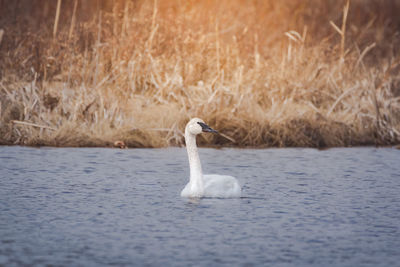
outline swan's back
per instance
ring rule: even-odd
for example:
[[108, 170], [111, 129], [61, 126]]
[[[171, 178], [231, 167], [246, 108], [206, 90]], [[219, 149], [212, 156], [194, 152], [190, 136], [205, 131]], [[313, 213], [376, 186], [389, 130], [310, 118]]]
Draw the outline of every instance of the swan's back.
[[241, 188], [236, 178], [226, 175], [211, 174], [207, 175], [203, 175], [204, 187], [204, 197], [228, 198], [237, 198], [241, 196]]

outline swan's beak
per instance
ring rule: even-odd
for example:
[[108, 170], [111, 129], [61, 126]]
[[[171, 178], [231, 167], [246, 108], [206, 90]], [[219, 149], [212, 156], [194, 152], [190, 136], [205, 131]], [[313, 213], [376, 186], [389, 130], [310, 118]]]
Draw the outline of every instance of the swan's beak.
[[200, 122], [197, 123], [202, 127], [202, 131], [205, 132], [218, 133], [217, 131], [211, 128], [211, 127], [204, 123]]

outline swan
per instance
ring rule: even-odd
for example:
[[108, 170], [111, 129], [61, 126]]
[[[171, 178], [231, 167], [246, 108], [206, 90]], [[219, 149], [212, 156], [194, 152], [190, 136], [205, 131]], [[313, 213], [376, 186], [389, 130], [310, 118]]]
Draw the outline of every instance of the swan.
[[181, 192], [182, 197], [198, 198], [203, 197], [226, 198], [237, 198], [241, 196], [241, 187], [237, 179], [231, 176], [214, 174], [207, 175], [203, 175], [200, 160], [196, 143], [196, 136], [203, 132], [219, 133], [210, 127], [202, 120], [198, 118], [193, 118], [187, 123], [185, 130], [185, 139], [187, 152], [189, 161], [190, 173], [190, 180]]

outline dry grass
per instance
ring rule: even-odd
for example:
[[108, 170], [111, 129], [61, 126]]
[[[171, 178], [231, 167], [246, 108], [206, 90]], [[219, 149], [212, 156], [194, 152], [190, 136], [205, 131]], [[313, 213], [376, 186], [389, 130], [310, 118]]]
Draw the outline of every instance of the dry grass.
[[400, 6], [399, 1], [259, 1], [143, 1], [132, 2], [120, 0], [93, 13], [91, 19], [79, 20], [80, 1], [71, 1], [71, 6], [54, 7], [51, 19], [45, 20], [45, 26], [28, 28], [23, 22], [5, 23], [3, 39], [0, 45], [0, 95], [1, 99], [0, 144], [68, 146], [111, 146], [119, 139], [129, 147], [158, 147], [183, 144], [183, 131], [185, 123], [192, 117], [200, 117], [231, 139], [220, 136], [205, 135], [198, 141], [211, 145], [269, 147], [297, 146], [322, 147], [364, 145], [384, 145], [400, 143], [400, 20], [393, 11]]

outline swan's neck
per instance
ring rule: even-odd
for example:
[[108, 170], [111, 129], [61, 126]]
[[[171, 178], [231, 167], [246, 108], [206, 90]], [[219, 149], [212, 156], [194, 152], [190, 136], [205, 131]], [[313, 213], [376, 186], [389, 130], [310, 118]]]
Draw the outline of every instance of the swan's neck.
[[190, 178], [191, 190], [194, 194], [195, 193], [203, 194], [204, 190], [203, 182], [202, 171], [200, 160], [196, 143], [196, 136], [187, 132], [185, 132], [185, 139], [189, 162], [190, 168]]

